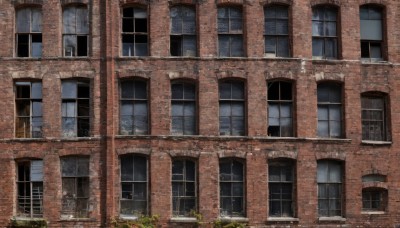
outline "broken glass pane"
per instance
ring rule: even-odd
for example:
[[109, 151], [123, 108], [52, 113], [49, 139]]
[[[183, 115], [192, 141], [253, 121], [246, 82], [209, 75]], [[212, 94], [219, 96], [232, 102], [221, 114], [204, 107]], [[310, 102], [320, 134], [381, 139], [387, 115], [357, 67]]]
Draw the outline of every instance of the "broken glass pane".
[[77, 197], [83, 197], [88, 198], [89, 196], [89, 178], [87, 177], [79, 177], [81, 178], [77, 178]]
[[62, 122], [63, 136], [66, 137], [75, 137], [76, 135], [76, 119], [74, 118], [62, 118]]

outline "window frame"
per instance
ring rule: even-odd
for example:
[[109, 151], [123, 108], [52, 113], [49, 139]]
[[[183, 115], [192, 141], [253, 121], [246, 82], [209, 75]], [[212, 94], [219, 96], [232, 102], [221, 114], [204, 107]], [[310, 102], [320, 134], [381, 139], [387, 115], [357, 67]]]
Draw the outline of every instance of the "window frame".
[[[244, 20], [244, 8], [240, 5], [232, 5], [230, 4], [226, 5], [224, 4], [217, 7], [217, 27], [218, 57], [223, 58], [242, 57], [246, 56], [245, 50], [244, 27], [245, 27]], [[240, 20], [241, 18], [241, 27], [240, 31], [238, 31], [231, 29], [231, 24], [233, 19], [240, 19], [235, 17], [231, 17], [231, 10], [235, 9], [239, 10], [241, 15]], [[240, 53], [236, 54], [232, 53], [234, 39], [240, 40], [241, 44], [241, 49]], [[223, 38], [228, 38], [228, 51], [227, 55], [221, 54], [221, 46], [223, 46], [221, 42]], [[223, 32], [219, 30], [222, 29], [219, 25], [226, 18], [228, 22], [227, 25], [229, 31]], [[220, 17], [218, 11], [221, 9], [225, 9], [229, 12], [227, 17]]]
[[[236, 158], [221, 158], [219, 161], [219, 176], [218, 180], [219, 188], [219, 207], [220, 211], [219, 213], [221, 218], [229, 218], [240, 217], [238, 218], [246, 217], [246, 164], [245, 160], [240, 159]], [[230, 171], [229, 175], [231, 176], [231, 180], [222, 180], [221, 169], [221, 164], [228, 163], [230, 164]], [[242, 169], [242, 180], [233, 180], [233, 168], [234, 163], [240, 164]], [[241, 212], [233, 212], [233, 198], [241, 198], [241, 206], [242, 204]], [[235, 196], [233, 192], [233, 184], [238, 183], [242, 185], [242, 196]], [[231, 184], [230, 191], [230, 195], [222, 196], [222, 191], [221, 183]], [[226, 209], [227, 213], [224, 212], [222, 200], [224, 198], [230, 198], [230, 208]], [[229, 209], [232, 209], [231, 213], [229, 213]]]
[[[363, 188], [362, 191], [362, 212], [386, 212], [388, 205], [388, 194], [387, 189], [381, 188], [375, 188], [371, 187], [373, 188]], [[373, 206], [374, 201], [378, 203], [377, 207]], [[378, 200], [374, 199], [374, 196], [371, 194], [375, 194], [375, 199], [377, 195], [378, 196]], [[368, 206], [367, 207], [364, 205], [368, 204]]]
[[[30, 80], [23, 80], [14, 82], [15, 100], [15, 138], [43, 138], [43, 106], [42, 81]], [[29, 118], [30, 131], [27, 134], [24, 130], [23, 136], [19, 136], [18, 129], [18, 124], [25, 121], [21, 121], [18, 119], [25, 119]], [[25, 103], [24, 108], [27, 102], [29, 102], [29, 114], [25, 116], [19, 114], [19, 109], [20, 105]], [[29, 93], [30, 91], [29, 97], [19, 97], [19, 87], [29, 87]], [[34, 84], [40, 85], [40, 96], [36, 97], [33, 95], [34, 91], [33, 90]], [[35, 103], [40, 104], [40, 115], [34, 115], [34, 110]], [[40, 124], [38, 120], [38, 123], [37, 127], [34, 123], [37, 118], [41, 119]], [[34, 131], [34, 127], [40, 128], [40, 131]], [[37, 132], [37, 136], [33, 133]]]
[[[344, 120], [344, 99], [343, 92], [344, 88], [343, 84], [335, 81], [324, 81], [317, 84], [317, 119], [318, 123], [317, 128], [317, 136], [320, 138], [343, 138], [345, 137], [344, 133], [345, 131]], [[328, 87], [328, 95], [331, 100], [331, 96], [338, 91], [333, 91], [336, 89], [340, 90], [340, 102], [323, 101], [319, 101], [319, 92], [318, 90], [323, 86]], [[331, 108], [336, 106], [339, 106], [340, 110], [340, 121], [332, 119], [330, 116], [330, 112]], [[331, 127], [331, 122], [337, 122], [341, 125], [339, 125], [340, 129], [340, 135], [338, 136], [334, 136], [331, 131], [332, 125]], [[320, 106], [329, 108], [327, 114], [328, 116], [326, 120], [321, 120], [319, 116], [320, 108]], [[320, 135], [319, 130], [320, 132], [320, 122], [328, 122], [327, 135], [327, 136]]]
[[[365, 141], [381, 141], [385, 142], [390, 141], [389, 116], [390, 116], [389, 111], [388, 105], [389, 101], [387, 94], [383, 93], [376, 92], [370, 93], [372, 92], [368, 92], [366, 93], [362, 93], [361, 96], [361, 116], [362, 136], [362, 140]], [[371, 138], [371, 134], [374, 135], [371, 132], [369, 137], [365, 138], [364, 125], [368, 123], [366, 122], [370, 123], [367, 125], [371, 127], [370, 122], [381, 122], [381, 128], [382, 128], [380, 136], [381, 140], [377, 139]], [[383, 108], [381, 109], [369, 107], [364, 107], [365, 99], [378, 99], [382, 102]], [[380, 120], [376, 119], [378, 118], [366, 120], [364, 117], [364, 112], [378, 112], [378, 110], [381, 113], [382, 119]], [[375, 115], [369, 114], [369, 116], [377, 116]]]
[[[121, 217], [135, 218], [135, 219], [143, 215], [148, 215], [150, 212], [150, 161], [149, 157], [141, 154], [124, 154], [119, 156], [119, 166], [120, 170], [119, 174], [120, 174], [119, 182], [120, 186], [119, 205], [119, 213]], [[145, 200], [146, 205], [145, 209], [145, 213], [136, 213], [126, 214], [122, 213], [122, 201], [134, 201], [134, 194], [133, 194], [131, 199], [127, 198], [123, 198], [123, 187], [122, 187], [124, 183], [129, 184], [131, 184], [133, 192], [135, 189], [135, 184], [145, 183], [145, 195], [146, 193]], [[139, 180], [134, 180], [134, 174], [133, 172], [132, 175], [132, 180], [130, 181], [124, 180], [123, 182], [123, 172], [122, 174], [123, 166], [122, 159], [127, 158], [131, 158], [133, 163], [132, 164], [132, 172], [136, 171], [134, 165], [135, 161], [134, 159], [138, 157], [139, 157], [146, 160], [146, 171], [145, 175], [146, 175], [145, 181]]]
[[[274, 58], [288, 58], [292, 57], [291, 46], [292, 35], [291, 26], [292, 22], [291, 21], [291, 7], [290, 5], [275, 3], [271, 3], [273, 4], [268, 4], [264, 6], [263, 11], [264, 9], [264, 30], [263, 34], [264, 38], [264, 55], [265, 57]], [[283, 20], [287, 21], [287, 34], [277, 34], [276, 30], [274, 34], [268, 34], [266, 27], [267, 25], [267, 20], [274, 20], [275, 22], [275, 28], [277, 28], [276, 24], [278, 20], [283, 21]], [[275, 9], [275, 15], [276, 13], [276, 8], [284, 8], [287, 12], [287, 16], [286, 18], [282, 17], [267, 17], [267, 9], [271, 8], [269, 9]], [[280, 38], [284, 38], [286, 37], [287, 39], [287, 56], [284, 56], [278, 55], [278, 42]], [[266, 44], [267, 40], [267, 36], [275, 39], [275, 53], [270, 53], [266, 51], [267, 46]]]
[[[76, 57], [80, 58], [85, 57], [89, 57], [89, 53], [90, 33], [90, 24], [89, 13], [90, 11], [87, 4], [68, 4], [68, 5], [62, 7], [62, 14], [63, 28], [62, 35], [63, 57]], [[64, 22], [65, 17], [64, 14], [67, 9], [74, 9], [75, 23], [75, 33], [69, 33], [65, 32], [66, 27], [65, 26], [66, 22]], [[86, 10], [86, 16], [87, 25], [86, 23], [87, 28], [87, 32], [86, 33], [82, 32], [80, 34], [77, 30], [78, 26], [78, 12], [77, 14], [78, 9], [82, 10], [82, 9]], [[67, 36], [74, 36], [75, 38], [76, 43], [75, 41], [76, 46], [74, 51], [70, 52], [74, 54], [68, 55], [66, 53], [66, 41], [65, 37]], [[79, 37], [86, 37], [86, 54], [84, 55], [79, 55], [79, 50], [78, 52], [79, 47], [78, 40]]]
[[[326, 4], [318, 5], [312, 7], [312, 16], [315, 10], [323, 10], [324, 19], [314, 19], [313, 15], [312, 17], [312, 58], [316, 60], [333, 60], [340, 59], [340, 49], [341, 45], [340, 40], [341, 35], [340, 26], [340, 8], [335, 5]], [[316, 40], [323, 40], [322, 56], [314, 55], [314, 44], [316, 44]], [[322, 23], [323, 27], [323, 36], [318, 35], [314, 35], [314, 23], [318, 23]], [[335, 22], [335, 31], [336, 31], [335, 35], [326, 35], [326, 27], [330, 23]], [[327, 56], [327, 44], [328, 40], [334, 40], [333, 44], [337, 46], [332, 48], [333, 56]], [[336, 14], [336, 20], [330, 20], [325, 18], [326, 14], [330, 10], [334, 10]]]
[[[16, 161], [16, 191], [17, 189], [16, 196], [16, 209], [17, 217], [36, 218], [43, 218], [43, 209], [44, 209], [43, 205], [44, 185], [43, 186], [44, 180], [44, 175], [43, 170], [44, 172], [43, 159], [24, 159]], [[36, 162], [41, 162], [41, 181], [37, 180], [32, 180], [32, 162]], [[37, 199], [39, 202], [39, 211], [42, 213], [34, 214], [34, 202], [35, 200], [33, 196], [34, 192], [33, 191], [33, 187], [36, 183], [40, 189], [41, 186], [41, 191], [37, 192], [39, 198]], [[29, 200], [29, 205], [28, 207], [30, 211], [28, 214], [20, 212], [20, 200]], [[24, 185], [24, 191], [26, 191], [26, 184], [30, 185], [29, 190], [29, 198], [26, 198], [20, 194], [20, 185]], [[26, 174], [24, 174], [24, 180], [20, 180], [20, 168], [22, 165], [25, 173], [28, 165], [29, 167], [29, 180], [26, 180]]]
[[[173, 217], [194, 217], [193, 212], [194, 211], [198, 211], [198, 200], [199, 202], [198, 195], [198, 164], [194, 159], [181, 157], [183, 158], [173, 158], [172, 161], [171, 166], [172, 164], [171, 173], [172, 201], [172, 211]], [[174, 198], [177, 198], [190, 199], [194, 200], [194, 208], [188, 211], [183, 210], [183, 211], [178, 210], [178, 211], [175, 210], [174, 205]], [[183, 180], [174, 180], [173, 176], [174, 176], [173, 168], [174, 164], [174, 162], [179, 162], [177, 161], [183, 162]], [[184, 187], [185, 191], [184, 196], [174, 196], [174, 184], [180, 184], [180, 183], [184, 185]], [[189, 180], [187, 180], [187, 162], [189, 162], [193, 163], [194, 180], [193, 181]], [[193, 183], [194, 187], [194, 196], [187, 196], [186, 191], [187, 187], [187, 183]]]
[[[294, 137], [295, 135], [295, 83], [291, 81], [285, 80], [270, 80], [272, 81], [267, 81], [267, 102], [268, 106], [267, 111], [268, 124], [267, 129], [268, 136], [271, 136], [270, 134], [270, 126], [271, 128], [270, 121], [271, 117], [270, 116], [271, 111], [270, 110], [272, 104], [274, 104], [278, 106], [279, 112], [279, 117], [274, 119], [278, 119], [279, 123], [282, 119], [288, 119], [290, 118], [291, 121], [290, 126], [291, 128], [290, 135], [285, 135], [287, 136], [282, 135], [282, 129], [283, 127], [281, 123], [278, 124], [279, 130], [279, 135], [277, 136], [272, 136], [273, 137]], [[282, 92], [282, 88], [281, 84], [283, 83], [290, 84], [291, 94], [291, 98], [290, 100], [286, 99], [282, 99], [282, 94], [286, 92]], [[269, 95], [271, 89], [274, 83], [278, 83], [278, 90], [279, 90], [278, 94], [279, 98], [277, 99], [272, 99]], [[282, 105], [286, 105], [289, 104], [290, 106], [290, 117], [286, 117], [282, 117], [281, 113], [281, 109]]]
[[[318, 217], [343, 217], [345, 214], [345, 171], [344, 162], [339, 161], [335, 160], [317, 160], [317, 179], [318, 211]], [[320, 175], [318, 174], [320, 165], [321, 167], [322, 165], [327, 166], [327, 174], [326, 178], [330, 180], [332, 166], [339, 166], [339, 175], [340, 181], [332, 181], [328, 180], [326, 181], [322, 181], [318, 180]], [[336, 203], [340, 203], [340, 208], [335, 210], [338, 211], [340, 215], [332, 214], [334, 209], [330, 209], [330, 204], [332, 200], [336, 200]], [[324, 200], [328, 202], [327, 209], [327, 215], [323, 215], [321, 212], [320, 203], [321, 200]], [[331, 186], [338, 187], [338, 198], [330, 197], [331, 191]], [[327, 198], [322, 198], [320, 195], [320, 188], [323, 186], [330, 191], [326, 190]]]
[[[90, 218], [90, 210], [89, 208], [91, 196], [91, 185], [90, 164], [91, 164], [89, 156], [80, 156], [72, 155], [70, 156], [66, 156], [60, 157], [61, 179], [62, 184], [61, 184], [63, 192], [61, 204], [61, 218]], [[64, 195], [64, 182], [68, 179], [74, 182], [75, 187], [73, 191], [72, 197]], [[63, 164], [67, 162], [67, 160], [73, 161], [76, 167], [74, 176], [69, 174], [64, 175], [64, 169], [65, 169]], [[87, 185], [87, 196], [78, 196], [79, 191], [78, 188], [80, 182], [83, 185], [85, 182]], [[86, 215], [84, 210], [82, 211], [78, 211], [78, 202], [82, 201], [86, 201]], [[84, 171], [88, 173], [85, 176], [85, 173], [81, 174], [79, 172], [79, 163], [87, 163], [85, 170]], [[71, 201], [73, 201], [71, 208], [63, 208], [71, 205]]]
[[[121, 50], [120, 55], [123, 57], [146, 57], [150, 56], [150, 33], [149, 29], [150, 27], [149, 8], [148, 6], [133, 4], [135, 5], [128, 5], [121, 8], [120, 13], [121, 17], [120, 24], [121, 32], [120, 30]], [[141, 11], [145, 12], [146, 16], [145, 18], [138, 17], [138, 19], [146, 19], [146, 32], [140, 31], [135, 31], [135, 25], [136, 19], [135, 14], [135, 10]], [[136, 41], [137, 36], [142, 38], [146, 37], [146, 54], [137, 54], [135, 46], [137, 44], [143, 44], [145, 43], [140, 43]], [[124, 19], [132, 19], [133, 31], [124, 31]], [[124, 16], [124, 10], [132, 8], [133, 13], [132, 17]], [[125, 43], [133, 45], [133, 46], [129, 48], [134, 48], [128, 50], [128, 55], [124, 54], [124, 45]], [[129, 36], [134, 36], [133, 41], [129, 42], [124, 42], [124, 38]]]
[[[273, 159], [268, 161], [268, 190], [269, 194], [268, 199], [268, 203], [269, 207], [268, 212], [268, 216], [272, 218], [295, 218], [296, 214], [296, 168], [295, 161], [288, 159]], [[271, 180], [271, 172], [272, 167], [278, 167], [280, 172], [280, 181]], [[276, 184], [280, 190], [280, 199], [271, 199], [271, 188]], [[283, 185], [290, 185], [291, 191], [291, 199], [282, 199], [283, 191]], [[276, 215], [272, 214], [272, 202], [274, 201], [280, 202], [280, 214]], [[291, 207], [289, 215], [284, 215], [283, 210], [283, 201], [290, 202]], [[292, 180], [283, 180], [282, 173], [285, 169], [290, 171]]]
[[[244, 80], [236, 79], [223, 79], [225, 80], [221, 80], [218, 82], [219, 102], [219, 135], [222, 136], [246, 136], [247, 134], [247, 90], [246, 83]], [[243, 89], [243, 98], [241, 99], [236, 99], [232, 98], [233, 96], [233, 86], [234, 84], [238, 84], [240, 83]], [[222, 84], [230, 84], [230, 99], [221, 98], [222, 91], [221, 88]], [[242, 106], [243, 112], [243, 116], [233, 116], [233, 111], [232, 110], [233, 104], [241, 104]], [[225, 118], [228, 117], [229, 119], [229, 134], [226, 134], [226, 132], [221, 132], [221, 126], [222, 126], [221, 122], [221, 118]], [[233, 128], [233, 119], [234, 117], [239, 118], [243, 118], [242, 122], [243, 128], [238, 130]], [[222, 116], [221, 113], [222, 107], [225, 103], [225, 105], [229, 104], [230, 110], [230, 115], [228, 116]], [[235, 133], [234, 130], [238, 131], [238, 133]]]
[[[197, 13], [197, 9], [196, 5], [184, 4], [179, 4], [177, 5], [172, 5], [170, 8], [170, 43], [170, 55], [173, 57], [197, 57], [198, 55], [198, 28]], [[182, 25], [182, 30], [180, 33], [176, 33], [172, 31], [173, 29], [173, 18], [171, 14], [172, 14], [173, 9], [177, 9], [181, 14], [183, 10], [191, 10], [194, 14], [194, 32], [192, 33], [187, 32], [186, 34], [183, 30], [183, 27], [185, 23], [184, 17], [183, 16], [181, 21]], [[184, 46], [184, 42], [185, 38], [191, 39], [194, 40], [194, 49], [195, 47], [194, 53], [184, 54], [188, 51], [194, 51], [187, 49], [185, 53]], [[176, 38], [180, 38], [179, 42], [180, 50], [178, 47], [178, 49], [180, 53], [179, 54], [175, 54], [173, 50], [173, 43]]]
[[[119, 90], [119, 134], [122, 135], [150, 135], [150, 99], [150, 81], [145, 79], [135, 77], [135, 78], [120, 80], [119, 85], [120, 89]], [[122, 103], [124, 102], [129, 103], [131, 104], [133, 109], [130, 121], [132, 122], [132, 132], [131, 134], [127, 133], [126, 134], [122, 133], [123, 128], [122, 127], [122, 111], [121, 111], [123, 106]], [[142, 116], [144, 115], [134, 115], [135, 105], [135, 104], [139, 102], [144, 103], [145, 101], [146, 105], [146, 129], [142, 129], [135, 128], [135, 121], [137, 117], [138, 116]], [[133, 93], [134, 98], [123, 98], [122, 96], [123, 92], [123, 88], [122, 84], [125, 83], [133, 83], [133, 89], [134, 95]], [[146, 85], [145, 86], [146, 98], [136, 98], [136, 82], [141, 83], [145, 83]], [[139, 132], [136, 131], [143, 131], [143, 133]], [[128, 115], [123, 115], [126, 116], [130, 116]]]
[[[92, 124], [91, 123], [92, 119], [91, 114], [92, 116], [92, 100], [91, 81], [84, 79], [66, 79], [61, 81], [61, 110], [62, 136], [67, 138], [72, 137], [90, 137], [92, 128]], [[75, 84], [76, 92], [74, 97], [64, 97], [63, 90], [63, 83], [71, 83]], [[74, 134], [72, 135], [71, 131], [67, 132], [70, 129], [64, 129], [64, 119], [70, 119], [74, 117]], [[79, 115], [79, 108], [82, 101], [87, 101], [87, 115]], [[87, 87], [88, 97], [79, 97], [78, 95], [79, 91], [79, 87]], [[67, 106], [68, 103], [74, 103], [74, 116], [69, 116], [68, 110]], [[83, 120], [87, 120], [87, 125], [88, 124], [87, 128], [80, 129], [80, 124], [85, 124]], [[67, 109], [64, 111], [65, 106]]]
[[[197, 85], [195, 82], [187, 80], [175, 80], [171, 82], [171, 134], [174, 135], [197, 135], [198, 133], [198, 100]], [[186, 105], [189, 105], [192, 104], [194, 108], [193, 119], [194, 119], [194, 123], [193, 134], [187, 133], [185, 133], [185, 117], [190, 117], [192, 116], [185, 115], [185, 109]], [[178, 84], [182, 84], [183, 87], [182, 94], [183, 99], [173, 98], [173, 86]], [[194, 99], [186, 99], [185, 96], [185, 91], [186, 85], [193, 86], [194, 88]], [[174, 123], [173, 119], [175, 118], [181, 118], [183, 126], [182, 127], [182, 132], [175, 132], [178, 130], [174, 130]], [[176, 115], [174, 115], [174, 103], [177, 104], [181, 104], [183, 107], [183, 112], [182, 116]]]
[[[386, 7], [382, 5], [371, 3], [367, 4], [360, 5], [359, 9], [360, 19], [360, 57], [361, 61], [369, 61], [371, 62], [384, 61], [387, 59], [386, 34], [387, 27], [386, 24]], [[362, 39], [361, 28], [362, 30], [361, 21], [365, 21], [372, 20], [374, 19], [361, 19], [361, 14], [362, 8], [366, 8], [369, 12], [370, 8], [379, 9], [381, 18], [380, 21], [381, 21], [380, 25], [381, 25], [381, 33], [382, 38], [379, 40], [366, 39]], [[372, 58], [371, 55], [371, 46], [374, 44], [379, 44], [380, 48], [380, 57], [378, 58]], [[368, 51], [369, 57], [363, 57], [363, 45], [367, 44], [368, 46]]]
[[[42, 58], [43, 50], [43, 37], [42, 32], [43, 16], [42, 7], [39, 5], [27, 5], [29, 6], [20, 7], [15, 9], [15, 57], [20, 58]], [[18, 22], [19, 20], [18, 13], [24, 10], [29, 10], [29, 31], [20, 32], [18, 27], [19, 23]], [[41, 31], [33, 31], [34, 29], [32, 27], [34, 19], [33, 18], [33, 11], [40, 12], [40, 18], [41, 20], [39, 25], [38, 23], [38, 29]], [[33, 43], [40, 43], [40, 55], [34, 55], [33, 50]], [[27, 51], [28, 51], [27, 55], [20, 53], [20, 45], [27, 45]], [[22, 36], [27, 36], [28, 40], [26, 41], [27, 43], [20, 42]], [[40, 42], [35, 42], [34, 39], [40, 39]]]

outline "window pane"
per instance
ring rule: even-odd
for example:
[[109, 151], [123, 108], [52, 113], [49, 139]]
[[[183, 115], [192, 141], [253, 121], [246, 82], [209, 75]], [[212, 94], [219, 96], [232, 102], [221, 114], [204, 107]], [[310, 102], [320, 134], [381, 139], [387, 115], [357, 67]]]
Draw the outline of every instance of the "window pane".
[[243, 44], [242, 37], [240, 36], [231, 36], [231, 57], [239, 57], [243, 56]]
[[90, 33], [89, 32], [89, 26], [87, 9], [83, 7], [78, 7], [76, 11], [77, 17], [77, 33], [84, 34]]
[[69, 8], [65, 8], [63, 12], [63, 23], [64, 33], [67, 34], [76, 34], [76, 8], [74, 7], [67, 7]]
[[121, 156], [120, 163], [121, 161], [121, 181], [133, 181], [133, 156]]
[[41, 160], [35, 160], [31, 161], [31, 181], [43, 181], [43, 161]]
[[194, 36], [185, 36], [183, 40], [183, 51], [182, 55], [185, 56], [196, 56], [196, 37]]
[[16, 16], [17, 20], [17, 32], [20, 33], [29, 33], [30, 31], [30, 23], [31, 21], [30, 16], [31, 10], [28, 8], [18, 9]]
[[360, 31], [361, 39], [366, 40], [382, 40], [382, 21], [380, 20], [360, 20]]
[[230, 56], [230, 37], [228, 36], [219, 35], [218, 38], [219, 56], [223, 57], [227, 57]]
[[139, 156], [135, 156], [134, 161], [134, 181], [146, 181], [147, 179], [147, 159], [144, 157]]
[[322, 39], [313, 38], [312, 43], [312, 48], [313, 56], [323, 56], [324, 46], [324, 40]]
[[41, 9], [36, 8], [32, 8], [32, 32], [41, 32], [42, 28], [42, 14]]
[[289, 57], [289, 44], [288, 37], [280, 37], [278, 38], [277, 51], [277, 56], [282, 57]]
[[72, 81], [63, 81], [62, 84], [62, 98], [76, 98], [77, 94], [77, 86], [76, 82]]

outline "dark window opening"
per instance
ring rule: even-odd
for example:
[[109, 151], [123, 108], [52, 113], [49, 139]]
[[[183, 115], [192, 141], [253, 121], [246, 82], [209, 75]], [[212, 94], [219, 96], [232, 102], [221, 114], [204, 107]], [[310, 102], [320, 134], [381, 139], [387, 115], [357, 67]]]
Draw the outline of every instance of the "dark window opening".
[[332, 83], [320, 83], [317, 87], [318, 113], [318, 137], [334, 138], [338, 138], [342, 137], [342, 87], [340, 84]]
[[387, 201], [387, 191], [384, 189], [363, 189], [362, 194], [362, 210], [365, 211], [386, 211]]
[[264, 8], [264, 25], [265, 53], [266, 57], [289, 57], [290, 53], [289, 42], [289, 19], [288, 21], [289, 14], [287, 6], [277, 5], [272, 5]]
[[197, 195], [196, 172], [196, 165], [194, 161], [177, 159], [172, 162], [172, 190], [173, 212], [173, 216], [180, 216], [189, 217], [193, 216], [192, 212], [197, 211]]
[[386, 115], [386, 101], [385, 97], [381, 96], [361, 96], [362, 120], [362, 140], [382, 141], [386, 141], [388, 137], [387, 136], [387, 131], [386, 122], [387, 124]]
[[360, 7], [360, 18], [361, 54], [361, 58], [365, 59], [378, 60], [383, 60], [382, 46], [383, 48], [383, 14], [381, 8], [369, 5], [365, 5]]
[[40, 8], [21, 8], [16, 11], [16, 43], [16, 53], [18, 57], [42, 57], [42, 13]]
[[233, 7], [218, 7], [218, 46], [219, 56], [224, 57], [240, 57], [244, 56], [243, 37], [243, 28], [242, 9]]
[[171, 8], [170, 13], [171, 23], [171, 27], [170, 46], [171, 56], [197, 56], [197, 51], [196, 20], [196, 13], [194, 7], [182, 6], [176, 6]]
[[183, 82], [172, 83], [171, 88], [172, 95], [171, 101], [172, 111], [171, 109], [172, 122], [171, 127], [172, 125], [171, 133], [175, 135], [193, 135], [197, 133], [196, 124], [196, 90], [195, 85], [190, 83]]
[[220, 82], [219, 87], [219, 119], [220, 135], [224, 135], [239, 136], [245, 135], [245, 110], [244, 83], [239, 81], [230, 81], [226, 81]]
[[123, 8], [122, 27], [122, 56], [148, 56], [148, 37], [147, 30], [148, 32], [147, 12], [145, 9], [135, 8]]
[[312, 48], [313, 58], [330, 59], [337, 59], [338, 55], [337, 53], [338, 51], [337, 16], [337, 9], [332, 7], [326, 6], [320, 6], [313, 8], [312, 13]]
[[274, 81], [272, 82], [268, 82], [268, 135], [275, 137], [289, 137], [293, 136], [293, 104], [292, 87], [292, 83], [288, 82], [278, 81]]
[[89, 83], [85, 82], [69, 80], [62, 81], [62, 121], [63, 137], [86, 137], [90, 136], [90, 88]]
[[63, 12], [63, 34], [64, 56], [72, 57], [79, 56], [88, 56], [88, 42], [89, 28], [88, 11], [86, 6], [72, 6], [64, 9]]

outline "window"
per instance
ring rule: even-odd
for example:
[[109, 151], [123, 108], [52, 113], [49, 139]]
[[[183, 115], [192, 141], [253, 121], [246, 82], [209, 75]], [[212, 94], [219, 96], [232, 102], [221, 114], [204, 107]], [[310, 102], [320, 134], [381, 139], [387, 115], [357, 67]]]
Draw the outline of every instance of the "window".
[[171, 56], [196, 56], [197, 43], [196, 42], [197, 39], [196, 34], [196, 13], [194, 7], [184, 6], [175, 6], [170, 9], [171, 27], [170, 46]]
[[288, 12], [289, 8], [287, 6], [279, 5], [271, 5], [264, 8], [264, 22], [265, 26], [264, 30], [265, 48], [265, 56], [270, 57], [289, 57], [289, 27]]
[[361, 35], [360, 33], [361, 39], [361, 58], [365, 59], [378, 60], [383, 60], [382, 54], [383, 40], [383, 24], [382, 19], [383, 17], [382, 8], [370, 5], [365, 5], [360, 7], [360, 29]]
[[90, 90], [89, 83], [80, 81], [66, 80], [62, 82], [62, 121], [63, 137], [88, 137], [90, 132]]
[[220, 215], [224, 217], [241, 217], [245, 216], [244, 193], [244, 166], [241, 162], [231, 159], [222, 159], [220, 162], [219, 172], [220, 188]]
[[172, 107], [172, 134], [177, 135], [192, 135], [196, 134], [196, 89], [194, 84], [185, 82], [176, 82], [171, 85], [172, 97], [171, 103]]
[[122, 27], [122, 56], [148, 56], [148, 30], [147, 13], [146, 9], [138, 8], [128, 8], [123, 8]]
[[274, 217], [293, 217], [294, 215], [293, 201], [294, 189], [294, 172], [293, 174], [294, 168], [292, 162], [286, 161], [273, 161], [269, 163], [268, 175], [269, 173], [269, 184], [268, 182], [269, 190], [269, 216]]
[[244, 56], [243, 45], [243, 29], [242, 9], [233, 7], [218, 7], [218, 34], [219, 56], [222, 57], [239, 57]]
[[245, 104], [244, 95], [244, 83], [239, 81], [224, 81], [219, 83], [219, 112], [220, 116], [219, 119], [220, 131], [220, 135], [227, 135], [240, 136], [245, 134], [245, 125], [244, 108]]
[[42, 116], [42, 82], [27, 82], [19, 81], [15, 82], [16, 98], [16, 137], [19, 138], [38, 138], [42, 137], [42, 123], [43, 125]]
[[275, 137], [289, 137], [293, 136], [293, 117], [292, 119], [293, 106], [292, 83], [288, 82], [278, 81], [268, 82], [268, 135]]
[[173, 213], [174, 216], [184, 216], [189, 217], [193, 211], [197, 211], [196, 201], [197, 201], [196, 175], [196, 167], [195, 162], [185, 159], [175, 159], [172, 163], [172, 191]]
[[120, 135], [141, 135], [148, 134], [148, 116], [147, 85], [146, 81], [138, 80], [127, 80], [121, 82], [121, 90], [120, 94], [121, 98], [120, 115]]
[[17, 201], [18, 202], [17, 213], [18, 216], [35, 218], [33, 217], [42, 217], [43, 213], [43, 160], [31, 160], [29, 161], [22, 161], [17, 163], [18, 168], [17, 181], [17, 188], [18, 192]]
[[135, 216], [146, 215], [148, 210], [148, 198], [147, 194], [148, 190], [148, 162], [146, 157], [135, 155], [130, 154], [128, 155], [124, 155], [120, 157], [121, 167], [121, 188], [120, 211], [121, 216]]
[[342, 216], [342, 200], [343, 202], [342, 193], [342, 186], [343, 178], [342, 169], [342, 165], [340, 162], [325, 160], [321, 161], [318, 161], [317, 168], [318, 195], [318, 213], [320, 217]]
[[367, 95], [363, 95], [361, 98], [362, 114], [362, 140], [381, 141], [387, 141], [386, 112], [386, 101], [385, 97], [381, 96]]
[[70, 6], [63, 9], [63, 36], [64, 56], [72, 57], [75, 56], [88, 56], [88, 40], [89, 28], [88, 11], [86, 6]]
[[88, 217], [89, 203], [89, 157], [80, 157], [72, 156], [70, 157], [65, 157], [61, 158], [62, 184], [62, 217], [67, 218], [83, 218]]
[[368, 188], [362, 190], [362, 210], [365, 211], [384, 211], [386, 210], [387, 200], [387, 190], [378, 188]]
[[312, 42], [312, 46], [313, 58], [322, 59], [337, 59], [338, 42], [337, 27], [337, 9], [329, 6], [319, 6], [313, 8], [312, 13], [312, 36], [313, 34]]
[[342, 137], [342, 88], [340, 84], [332, 83], [319, 83], [317, 89], [318, 111], [318, 136], [321, 137], [334, 138], [338, 138]]
[[42, 12], [40, 8], [31, 8], [25, 8], [17, 9], [16, 12], [16, 53], [18, 57], [42, 57]]

